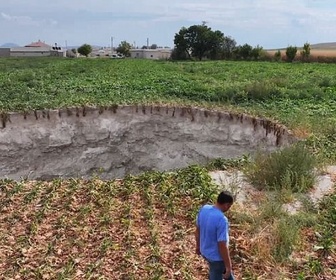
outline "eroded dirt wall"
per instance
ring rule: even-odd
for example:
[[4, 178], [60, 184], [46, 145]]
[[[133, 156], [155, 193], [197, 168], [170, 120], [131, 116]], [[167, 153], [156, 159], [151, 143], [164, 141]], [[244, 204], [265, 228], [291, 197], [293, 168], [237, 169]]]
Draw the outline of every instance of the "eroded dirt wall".
[[59, 176], [64, 177], [87, 177], [97, 174], [105, 179], [122, 177], [129, 173], [134, 174], [147, 170], [168, 170], [184, 167], [193, 163], [202, 164], [213, 158], [231, 158], [240, 156], [246, 153], [252, 153], [258, 149], [272, 150], [293, 142], [294, 138], [282, 125], [274, 124], [267, 120], [254, 118], [245, 115], [191, 108], [142, 106], [114, 106], [106, 108], [93, 108], [89, 107], [44, 111], [35, 111], [27, 113], [10, 113], [1, 115], [0, 130], [0, 177], [4, 178], [19, 179], [25, 178], [36, 179], [48, 179]]

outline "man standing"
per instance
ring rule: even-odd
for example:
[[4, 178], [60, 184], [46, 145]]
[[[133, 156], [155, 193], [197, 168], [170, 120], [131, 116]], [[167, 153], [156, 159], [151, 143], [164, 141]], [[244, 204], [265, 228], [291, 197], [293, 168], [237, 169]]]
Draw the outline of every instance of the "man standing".
[[209, 262], [209, 280], [221, 280], [223, 279], [234, 280], [232, 273], [232, 266], [229, 251], [229, 223], [227, 218], [223, 213], [229, 210], [233, 202], [233, 197], [230, 193], [222, 191], [218, 196], [217, 201], [215, 205], [204, 205], [200, 210], [197, 216], [195, 238], [196, 236], [196, 253], [203, 256]]

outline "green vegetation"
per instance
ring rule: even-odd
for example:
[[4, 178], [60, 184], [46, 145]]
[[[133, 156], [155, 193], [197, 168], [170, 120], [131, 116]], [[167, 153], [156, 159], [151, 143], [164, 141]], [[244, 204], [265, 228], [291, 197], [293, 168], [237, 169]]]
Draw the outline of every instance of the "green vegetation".
[[92, 52], [92, 48], [91, 45], [87, 44], [84, 44], [78, 48], [77, 51], [80, 54], [84, 56], [88, 57], [88, 55]]
[[311, 52], [311, 47], [309, 43], [307, 42], [306, 42], [303, 47], [302, 51], [300, 52], [302, 61], [309, 61], [309, 57]]
[[[52, 108], [98, 104], [132, 104], [142, 102], [181, 102], [186, 103], [195, 102], [199, 103], [208, 102], [218, 105], [227, 104], [256, 108], [260, 112], [260, 107], [267, 106], [261, 113], [280, 106], [283, 110], [273, 110], [274, 118], [284, 117], [288, 113], [292, 114], [283, 121], [287, 122], [295, 114], [305, 112], [307, 116], [322, 117], [329, 114], [327, 110], [331, 109], [329, 116], [334, 116], [335, 94], [336, 81], [332, 65], [315, 64], [299, 64], [291, 65], [262, 62], [174, 62], [162, 62], [143, 60], [85, 60], [35, 59], [0, 59], [1, 100], [0, 109], [5, 110], [15, 110]], [[287, 112], [293, 107], [293, 112]], [[299, 111], [300, 106], [303, 110]]]
[[296, 192], [304, 192], [308, 190], [313, 186], [315, 179], [314, 169], [316, 166], [316, 161], [314, 156], [303, 145], [300, 144], [291, 146], [270, 154], [261, 153], [257, 154], [253, 162], [247, 166], [246, 171], [247, 177], [252, 184], [259, 189], [280, 190], [287, 189]]
[[297, 47], [293, 46], [288, 46], [286, 49], [286, 53], [287, 61], [291, 62], [295, 59], [297, 52]]
[[221, 158], [217, 158], [210, 160], [206, 166], [206, 167], [209, 171], [218, 170], [224, 170], [241, 169], [246, 166], [246, 164], [250, 163], [252, 161], [251, 160], [247, 155], [243, 155], [243, 156], [239, 158], [227, 159]]
[[278, 50], [274, 53], [274, 59], [276, 62], [280, 62], [282, 57], [281, 52], [282, 51]]
[[272, 119], [286, 125], [299, 137], [305, 138], [302, 144], [268, 155], [258, 155], [254, 162], [248, 155], [238, 159], [214, 159], [204, 168], [193, 166], [172, 172], [151, 172], [136, 176], [128, 176], [122, 180], [102, 181], [97, 178], [90, 180], [71, 179], [48, 182], [16, 182], [9, 180], [0, 180], [0, 257], [3, 261], [0, 272], [4, 278], [31, 279], [157, 279], [206, 279], [206, 264], [195, 255], [193, 233], [195, 216], [200, 205], [213, 200], [219, 188], [212, 183], [207, 171], [219, 169], [246, 168], [251, 179], [258, 187], [274, 190], [270, 195], [251, 196], [252, 203], [241, 209], [235, 205], [230, 213], [234, 270], [238, 279], [272, 279], [312, 279], [320, 277], [331, 279], [336, 276], [332, 268], [335, 260], [336, 194], [328, 195], [317, 208], [310, 201], [302, 199], [304, 210], [292, 216], [284, 211], [282, 203], [290, 201], [294, 192], [305, 192], [314, 180], [312, 170], [319, 162], [336, 164], [336, 78], [333, 65], [316, 64], [253, 62], [175, 62], [140, 60], [66, 59], [35, 59], [0, 59], [0, 104], [1, 118], [5, 117], [7, 112], [95, 105], [102, 106], [117, 104], [166, 104], [184, 106], [197, 106], [242, 112]]
[[[220, 30], [212, 31], [210, 27], [209, 27], [204, 24], [201, 25], [193, 25], [188, 28], [182, 27], [179, 32], [180, 33], [175, 34], [174, 43], [175, 44], [174, 57], [176, 59], [182, 59], [194, 57], [201, 61], [204, 57], [208, 57], [214, 59], [219, 58], [221, 52], [223, 48], [223, 43], [226, 42], [224, 35]], [[232, 41], [234, 47], [236, 42]]]
[[179, 32], [175, 34], [174, 41], [175, 46], [172, 55], [172, 59], [177, 60], [187, 60], [198, 59], [196, 60], [209, 59], [211, 60], [218, 59], [253, 60], [266, 59], [267, 56], [262, 47], [258, 45], [254, 48], [248, 44], [236, 46], [236, 41], [230, 36], [226, 36], [219, 30], [214, 31], [204, 23], [201, 25], [193, 25], [187, 28], [186, 27], [182, 27]]
[[116, 50], [117, 52], [118, 53], [119, 53], [125, 56], [125, 57], [129, 57], [130, 55], [131, 44], [126, 41], [122, 41], [119, 45]]

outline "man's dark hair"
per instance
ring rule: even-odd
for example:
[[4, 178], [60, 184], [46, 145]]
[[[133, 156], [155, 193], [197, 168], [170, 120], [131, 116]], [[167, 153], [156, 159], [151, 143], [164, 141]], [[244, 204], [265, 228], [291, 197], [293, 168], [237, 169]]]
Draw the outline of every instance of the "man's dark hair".
[[217, 201], [218, 204], [230, 203], [232, 204], [234, 200], [232, 194], [226, 191], [222, 191], [218, 196]]

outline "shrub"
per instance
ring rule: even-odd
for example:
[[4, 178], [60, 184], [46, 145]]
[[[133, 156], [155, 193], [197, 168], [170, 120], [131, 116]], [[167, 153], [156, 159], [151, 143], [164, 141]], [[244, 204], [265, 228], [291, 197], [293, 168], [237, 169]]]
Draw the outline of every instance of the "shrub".
[[316, 158], [301, 144], [297, 144], [269, 154], [258, 153], [255, 158], [254, 162], [249, 165], [245, 169], [246, 176], [251, 182], [254, 185], [259, 189], [269, 189], [273, 190], [290, 189], [294, 192], [306, 191], [312, 186], [315, 180], [314, 168], [316, 165]]
[[285, 214], [284, 210], [282, 208], [282, 204], [277, 197], [270, 195], [267, 196], [267, 197], [262, 203], [259, 207], [260, 214], [259, 215], [259, 220], [262, 221], [273, 221], [280, 218], [284, 216]]
[[307, 43], [309, 42], [305, 43], [301, 52], [300, 51], [302, 61], [307, 62], [309, 61], [309, 59], [311, 51], [311, 47], [309, 43]]
[[274, 84], [271, 83], [267, 81], [257, 81], [255, 82], [247, 85], [245, 90], [247, 93], [247, 97], [249, 100], [260, 101], [265, 101], [273, 98], [279, 96], [280, 93], [278, 89], [275, 88]]
[[315, 129], [319, 132], [312, 135], [306, 140], [306, 144], [310, 147], [315, 154], [317, 154], [321, 161], [328, 163], [328, 162], [333, 163], [336, 159], [336, 127], [332, 121], [330, 122], [324, 122], [322, 126], [318, 124], [320, 126]]
[[325, 76], [323, 77], [322, 77], [320, 81], [318, 83], [319, 87], [328, 87], [332, 86], [331, 79], [329, 76]]
[[286, 50], [286, 53], [287, 61], [291, 62], [295, 59], [297, 51], [297, 47], [292, 46], [288, 46]]
[[276, 222], [273, 234], [274, 242], [274, 246], [272, 252], [272, 254], [276, 261], [281, 262], [285, 261], [289, 256], [292, 252], [299, 239], [299, 227], [295, 220], [290, 217], [284, 217]]
[[250, 160], [249, 155], [243, 155], [242, 157], [238, 158], [232, 158], [228, 159], [224, 158], [216, 158], [209, 161], [206, 166], [207, 170], [211, 171], [218, 170], [225, 170], [237, 168], [243, 168]]
[[278, 51], [274, 53], [274, 60], [278, 62], [280, 62], [282, 58], [281, 52], [279, 49]]

